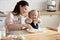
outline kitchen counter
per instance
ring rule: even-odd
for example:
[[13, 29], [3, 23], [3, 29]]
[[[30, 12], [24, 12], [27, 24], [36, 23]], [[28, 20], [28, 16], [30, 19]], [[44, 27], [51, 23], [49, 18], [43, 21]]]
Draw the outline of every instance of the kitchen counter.
[[[58, 33], [56, 31], [48, 30], [44, 30], [44, 31], [33, 33], [27, 33], [25, 37], [25, 40], [56, 40], [60, 38], [60, 34], [59, 36]], [[6, 37], [1, 39], [5, 40], [11, 39], [13, 38]], [[17, 32], [20, 33], [22, 31], [15, 31], [16, 34]], [[17, 39], [16, 38], [16, 40], [17, 40]]]
[[43, 11], [38, 12], [42, 15], [60, 15], [60, 11], [53, 12]]
[[8, 15], [6, 14], [0, 14], [0, 17], [6, 17]]

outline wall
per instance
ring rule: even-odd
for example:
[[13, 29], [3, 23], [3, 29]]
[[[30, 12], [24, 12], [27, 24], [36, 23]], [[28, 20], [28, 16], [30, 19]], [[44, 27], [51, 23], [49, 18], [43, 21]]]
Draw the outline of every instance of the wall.
[[[59, 16], [60, 18], [60, 15], [51, 15], [53, 16], [47, 15], [43, 15], [41, 16], [42, 22], [42, 26], [41, 24], [42, 27], [51, 26], [56, 26], [57, 27], [59, 22], [60, 22], [59, 18], [60, 20]], [[35, 9], [38, 10], [46, 10], [47, 2], [47, 0], [37, 0], [39, 1], [35, 0], [27, 0], [25, 1], [29, 2], [30, 6], [29, 5], [29, 10]], [[4, 11], [4, 12], [8, 11], [12, 11], [17, 1], [18, 2], [20, 0], [0, 0], [0, 11]], [[56, 0], [57, 6], [57, 10], [59, 10], [58, 5], [60, 0]]]
[[[29, 10], [33, 9], [40, 10], [46, 10], [47, 2], [47, 0], [38, 0], [40, 1], [34, 0], [27, 0], [25, 1], [29, 2], [30, 6], [29, 5]], [[11, 11], [15, 8], [14, 7], [18, 1], [21, 1], [19, 0], [0, 0], [0, 11], [5, 11], [3, 12], [7, 11]], [[57, 6], [56, 4], [57, 8], [56, 8], [58, 11], [59, 7], [58, 9], [59, 0], [56, 0]]]
[[59, 10], [59, 4], [60, 0], [56, 0], [57, 6], [56, 4], [56, 9]]
[[29, 10], [33, 9], [40, 10], [45, 10], [46, 8], [46, 3], [47, 5], [46, 1], [48, 0], [37, 0], [39, 1], [35, 0], [27, 0], [25, 1], [29, 2], [30, 6], [29, 5]]
[[59, 3], [59, 11], [60, 9], [60, 1]]
[[0, 0], [0, 11], [6, 12], [7, 11], [11, 11], [15, 8], [14, 7], [18, 1], [21, 1], [19, 0]]
[[[30, 6], [29, 5], [29, 10], [33, 9], [40, 10], [46, 10], [47, 4], [47, 0], [37, 0], [39, 1], [35, 0], [27, 0], [25, 1], [29, 2]], [[56, 9], [59, 10], [58, 6], [59, 4], [59, 0], [56, 0]]]

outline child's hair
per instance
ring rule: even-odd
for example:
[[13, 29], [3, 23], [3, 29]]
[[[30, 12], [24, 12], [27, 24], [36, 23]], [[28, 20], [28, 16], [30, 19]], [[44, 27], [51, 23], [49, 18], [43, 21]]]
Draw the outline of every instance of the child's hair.
[[31, 10], [28, 14], [29, 19], [30, 18], [30, 14], [35, 11], [39, 12], [36, 10]]

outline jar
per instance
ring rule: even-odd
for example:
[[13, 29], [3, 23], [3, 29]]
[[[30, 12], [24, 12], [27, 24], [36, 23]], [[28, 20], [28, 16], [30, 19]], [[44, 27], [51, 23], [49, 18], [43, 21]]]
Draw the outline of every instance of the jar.
[[56, 1], [54, 0], [48, 0], [47, 9], [47, 11], [51, 12], [55, 12], [56, 10]]

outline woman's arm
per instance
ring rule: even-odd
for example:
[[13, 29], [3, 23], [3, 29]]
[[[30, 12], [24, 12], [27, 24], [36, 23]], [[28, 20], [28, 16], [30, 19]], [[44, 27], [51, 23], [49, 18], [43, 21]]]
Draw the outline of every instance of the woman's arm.
[[6, 33], [10, 33], [10, 32], [19, 28], [20, 30], [22, 27], [22, 25], [20, 24], [8, 24], [10, 25], [6, 25]]
[[21, 29], [23, 25], [19, 24], [9, 24], [8, 26], [7, 24], [7, 28], [10, 32], [11, 30], [12, 29], [17, 29], [17, 28]]
[[13, 20], [13, 15], [9, 13], [5, 21], [6, 27], [6, 31], [13, 31], [11, 29], [21, 28], [23, 26], [20, 24], [14, 24], [12, 20]]

